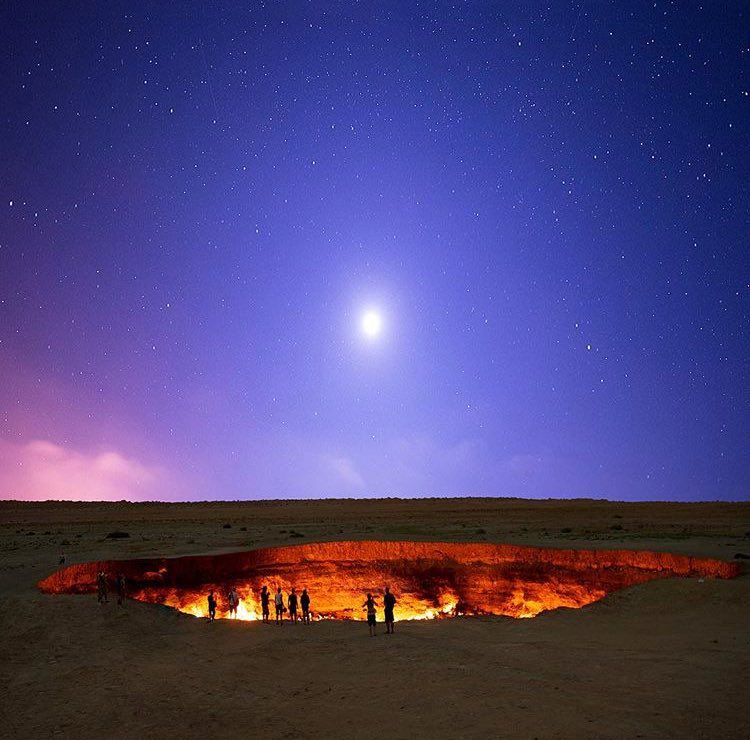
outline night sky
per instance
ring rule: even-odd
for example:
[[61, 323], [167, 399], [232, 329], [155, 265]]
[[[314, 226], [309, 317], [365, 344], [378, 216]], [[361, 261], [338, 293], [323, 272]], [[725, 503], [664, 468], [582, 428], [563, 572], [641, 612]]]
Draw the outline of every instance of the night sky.
[[466, 495], [682, 500], [748, 499], [750, 490], [750, 7], [746, 2], [510, 2], [62, 3], [2, 3], [0, 101], [0, 498], [201, 499]]

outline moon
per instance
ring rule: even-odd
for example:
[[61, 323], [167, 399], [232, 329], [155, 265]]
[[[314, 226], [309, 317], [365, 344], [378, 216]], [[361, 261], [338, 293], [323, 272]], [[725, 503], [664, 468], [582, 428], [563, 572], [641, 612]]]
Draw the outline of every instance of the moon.
[[376, 310], [368, 310], [363, 315], [361, 321], [361, 330], [368, 338], [375, 338], [382, 332], [382, 317]]

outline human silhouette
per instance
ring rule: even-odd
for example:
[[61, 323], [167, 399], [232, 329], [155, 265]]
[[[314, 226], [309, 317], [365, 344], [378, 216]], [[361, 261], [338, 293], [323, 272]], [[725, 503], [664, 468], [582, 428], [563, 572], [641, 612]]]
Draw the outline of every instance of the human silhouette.
[[385, 586], [384, 603], [384, 618], [386, 626], [386, 630], [387, 634], [393, 634], [395, 630], [394, 608], [397, 601], [394, 595], [390, 591], [389, 587]]
[[107, 586], [107, 580], [105, 571], [100, 571], [97, 576], [97, 585], [98, 603], [108, 603]]
[[126, 584], [125, 577], [123, 573], [118, 573], [116, 578], [117, 600], [117, 605], [122, 605], [126, 597]]
[[237, 618], [237, 610], [239, 602], [239, 597], [233, 585], [228, 594], [229, 617]]
[[302, 620], [303, 624], [310, 625], [310, 614], [309, 610], [310, 604], [310, 598], [306, 588], [304, 588], [300, 598], [300, 602], [302, 610]]
[[367, 621], [370, 636], [376, 636], [376, 608], [377, 604], [375, 599], [371, 593], [367, 593], [367, 598], [363, 605], [367, 612]]
[[208, 597], [208, 609], [209, 621], [213, 622], [215, 620], [217, 603], [213, 590], [210, 590]]
[[261, 590], [260, 594], [261, 598], [262, 614], [262, 620], [265, 624], [270, 622], [269, 604], [270, 600], [270, 593], [265, 585], [264, 585]]
[[298, 599], [295, 588], [292, 588], [290, 593], [288, 597], [288, 602], [289, 616], [290, 622], [295, 623], [297, 622], [297, 609]]
[[283, 626], [283, 621], [284, 603], [282, 591], [281, 587], [278, 587], [277, 591], [274, 598], [275, 605], [276, 619], [276, 625]]

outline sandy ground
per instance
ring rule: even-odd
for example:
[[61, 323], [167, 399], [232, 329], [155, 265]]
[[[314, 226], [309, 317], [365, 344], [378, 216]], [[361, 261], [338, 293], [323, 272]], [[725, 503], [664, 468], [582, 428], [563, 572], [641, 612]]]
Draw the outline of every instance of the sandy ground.
[[[361, 501], [173, 505], [0, 503], [0, 737], [252, 737], [525, 738], [750, 738], [750, 577], [746, 566], [742, 576], [730, 581], [664, 580], [624, 590], [581, 610], [558, 610], [527, 621], [498, 618], [399, 623], [397, 635], [369, 638], [365, 624], [327, 622], [281, 629], [256, 623], [207, 622], [161, 607], [136, 603], [98, 605], [94, 596], [44, 596], [34, 584], [55, 569], [62, 550], [71, 562], [108, 558], [214, 552], [332, 539], [428, 539], [501, 542], [568, 547], [633, 547], [733, 559], [736, 553], [750, 554], [750, 503], [689, 505], [495, 500]], [[106, 539], [115, 528], [131, 533], [127, 540]]]

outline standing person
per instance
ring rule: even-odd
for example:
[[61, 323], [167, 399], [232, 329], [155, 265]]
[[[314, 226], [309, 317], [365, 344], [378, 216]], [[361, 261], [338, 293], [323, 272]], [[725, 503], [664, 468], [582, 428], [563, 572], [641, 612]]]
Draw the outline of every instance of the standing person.
[[368, 592], [366, 600], [363, 605], [367, 612], [367, 620], [370, 636], [376, 636], [376, 601], [372, 594]]
[[261, 589], [260, 597], [261, 595], [262, 615], [262, 622], [268, 624], [270, 621], [269, 605], [270, 599], [270, 593], [265, 585]]
[[61, 552], [59, 558], [59, 565], [64, 565], [66, 561], [66, 556], [64, 552]]
[[389, 587], [385, 586], [384, 603], [384, 619], [385, 621], [387, 634], [393, 634], [395, 630], [394, 608], [397, 601], [394, 595], [390, 591]]
[[283, 615], [284, 609], [283, 596], [281, 587], [278, 587], [274, 599], [275, 604], [276, 620], [276, 625], [283, 626]]
[[125, 578], [123, 573], [118, 573], [116, 580], [117, 598], [117, 604], [122, 606], [126, 596], [126, 583]]
[[304, 588], [302, 594], [300, 598], [300, 602], [302, 610], [302, 620], [303, 624], [310, 625], [310, 614], [309, 610], [310, 604], [310, 598], [306, 588]]
[[238, 594], [233, 585], [228, 594], [229, 614], [230, 618], [232, 617], [237, 618], [237, 611], [239, 600]]
[[209, 621], [213, 622], [215, 620], [217, 603], [213, 590], [211, 590], [208, 596], [208, 607]]
[[104, 571], [100, 571], [97, 576], [97, 583], [98, 603], [108, 603], [107, 588], [107, 582], [106, 575]]
[[288, 597], [288, 603], [289, 615], [290, 622], [295, 623], [297, 622], [297, 608], [298, 598], [296, 594], [295, 588], [292, 588], [290, 593]]

